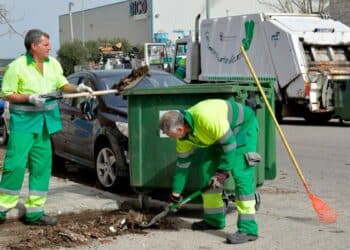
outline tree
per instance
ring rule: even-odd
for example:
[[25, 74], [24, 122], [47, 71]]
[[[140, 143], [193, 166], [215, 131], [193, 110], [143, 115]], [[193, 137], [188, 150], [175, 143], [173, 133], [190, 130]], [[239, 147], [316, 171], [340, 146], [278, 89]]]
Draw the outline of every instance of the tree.
[[12, 24], [13, 21], [9, 19], [9, 12], [5, 7], [4, 5], [0, 5], [0, 25], [5, 25], [8, 27], [7, 31], [3, 32], [0, 32], [0, 36], [3, 36], [12, 33], [14, 33], [24, 38], [24, 35], [16, 30]]
[[330, 0], [276, 0], [276, 2], [272, 3], [272, 1], [258, 0], [257, 0], [259, 3], [267, 6], [271, 8], [272, 10], [285, 13], [296, 13], [294, 12], [303, 13], [328, 13], [328, 9]]
[[122, 49], [124, 54], [127, 55], [130, 53], [134, 53], [139, 52], [139, 54], [143, 53], [143, 46], [138, 44], [134, 46], [126, 39], [122, 38], [115, 38], [113, 39], [100, 39], [97, 41], [92, 41], [94, 40], [86, 41], [83, 45], [82, 41], [76, 39], [72, 42], [67, 42], [61, 45], [61, 46], [57, 52], [57, 56], [62, 65], [63, 70], [65, 75], [68, 75], [74, 72], [74, 66], [79, 65], [88, 68], [88, 62], [100, 63], [101, 55], [99, 48], [108, 45], [114, 46], [118, 43], [122, 43]]
[[86, 64], [87, 62], [88, 55], [88, 51], [83, 45], [82, 41], [78, 40], [74, 40], [73, 42], [69, 42], [62, 44], [62, 45], [58, 51], [57, 54], [58, 59], [61, 63], [64, 73], [64, 75], [68, 75], [72, 73], [74, 73], [74, 67], [75, 65], [79, 65]]
[[100, 60], [99, 46], [100, 46], [98, 42], [90, 40], [90, 41], [85, 42], [85, 47], [87, 50], [88, 51], [87, 58], [86, 58], [88, 62], [93, 61], [96, 63]]

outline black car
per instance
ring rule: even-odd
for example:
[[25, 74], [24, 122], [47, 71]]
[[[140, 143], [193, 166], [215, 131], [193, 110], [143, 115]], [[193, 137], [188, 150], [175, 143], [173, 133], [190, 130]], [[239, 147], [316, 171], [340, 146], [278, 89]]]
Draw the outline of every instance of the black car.
[[[112, 189], [118, 185], [118, 180], [123, 178], [129, 176], [128, 159], [128, 125], [127, 100], [122, 95], [108, 94], [107, 95], [97, 96], [96, 99], [76, 98], [72, 99], [67, 98], [59, 101], [59, 104], [63, 126], [62, 130], [52, 136], [54, 161], [54, 165], [63, 164], [62, 159], [67, 160], [95, 169], [98, 183], [103, 189]], [[109, 89], [122, 78], [129, 74], [132, 70], [121, 69], [117, 70], [106, 70], [82, 71], [71, 75], [67, 77], [68, 81], [73, 84], [78, 84], [82, 83], [91, 87], [94, 91], [107, 90]], [[144, 88], [165, 87], [177, 85], [184, 85], [185, 83], [169, 73], [162, 71], [151, 70], [149, 76], [146, 76], [135, 88]]]
[[[0, 97], [0, 145], [3, 145], [7, 143], [8, 139], [8, 133], [9, 135], [8, 126], [8, 120], [5, 120], [4, 113], [4, 112], [8, 112], [8, 106], [6, 102], [2, 99]], [[2, 82], [3, 76], [0, 76], [0, 90], [1, 92]], [[7, 110], [5, 110], [6, 108]]]

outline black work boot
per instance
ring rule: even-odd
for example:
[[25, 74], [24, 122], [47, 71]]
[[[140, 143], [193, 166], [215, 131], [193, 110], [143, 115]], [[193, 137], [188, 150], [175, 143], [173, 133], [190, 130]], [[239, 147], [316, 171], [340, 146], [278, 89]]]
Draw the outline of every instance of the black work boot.
[[218, 228], [208, 224], [203, 220], [202, 220], [198, 222], [194, 222], [191, 227], [193, 231], [194, 230], [202, 231], [207, 230], [218, 230], [222, 228]]
[[30, 221], [24, 220], [24, 224], [29, 225], [47, 226], [52, 226], [56, 225], [58, 221], [57, 218], [51, 216], [45, 215], [43, 215], [38, 219], [34, 221]]
[[254, 241], [259, 237], [255, 235], [249, 235], [245, 233], [240, 232], [236, 232], [236, 233], [229, 235], [226, 239], [228, 244], [240, 244], [245, 243], [250, 241]]
[[6, 221], [6, 217], [4, 217], [0, 219], [0, 224], [2, 224]]

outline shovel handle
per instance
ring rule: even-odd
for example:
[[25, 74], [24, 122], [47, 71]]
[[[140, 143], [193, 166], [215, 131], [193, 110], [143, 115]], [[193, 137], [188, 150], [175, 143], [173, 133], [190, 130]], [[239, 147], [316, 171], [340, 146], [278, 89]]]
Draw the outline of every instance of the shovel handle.
[[184, 198], [178, 203], [176, 203], [172, 204], [169, 208], [170, 211], [176, 211], [181, 206], [187, 203], [201, 195], [203, 193], [207, 191], [212, 188], [210, 184], [208, 185]]
[[48, 94], [39, 96], [48, 100], [56, 100], [70, 98], [87, 97], [92, 96], [96, 96], [110, 94], [114, 94], [118, 93], [118, 90], [112, 89], [108, 90], [93, 91], [92, 93], [86, 92], [76, 93], [58, 94]]

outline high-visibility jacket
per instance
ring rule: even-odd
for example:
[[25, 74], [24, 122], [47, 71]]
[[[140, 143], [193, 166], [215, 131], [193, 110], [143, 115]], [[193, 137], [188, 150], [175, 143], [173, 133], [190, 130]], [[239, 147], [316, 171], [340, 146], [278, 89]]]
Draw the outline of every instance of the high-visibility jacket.
[[[56, 59], [52, 57], [48, 57], [44, 62], [43, 75], [39, 72], [37, 64], [29, 53], [24, 54], [9, 64], [4, 76], [2, 85], [1, 96], [7, 96], [14, 93], [31, 95], [29, 94], [46, 94], [56, 91], [69, 82], [67, 80], [63, 75], [62, 67]], [[57, 103], [54, 101], [47, 102], [45, 108], [38, 108], [31, 104], [24, 103], [18, 104], [10, 103], [10, 123], [11, 131], [15, 131], [37, 133], [42, 133], [44, 124], [45, 124], [48, 130], [49, 134], [59, 131], [61, 128], [61, 124], [60, 115]]]
[[214, 144], [221, 144], [222, 152], [220, 158], [220, 163], [217, 169], [229, 172], [232, 170], [235, 159], [235, 152], [237, 148], [246, 144], [246, 137], [244, 131], [245, 126], [250, 119], [255, 115], [251, 108], [235, 102], [233, 99], [226, 100], [218, 99], [208, 99], [198, 103], [187, 110], [182, 111], [184, 115], [185, 120], [192, 129], [191, 133], [184, 138], [177, 140], [176, 145], [177, 154], [178, 154], [173, 184], [173, 192], [181, 193], [183, 191], [191, 163], [191, 158], [196, 147], [207, 147]]

